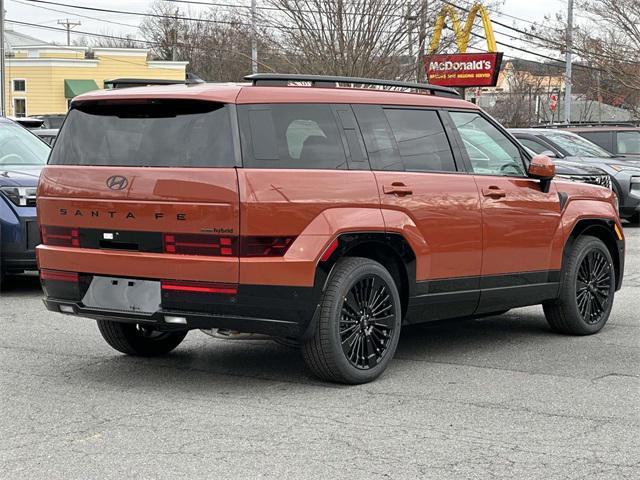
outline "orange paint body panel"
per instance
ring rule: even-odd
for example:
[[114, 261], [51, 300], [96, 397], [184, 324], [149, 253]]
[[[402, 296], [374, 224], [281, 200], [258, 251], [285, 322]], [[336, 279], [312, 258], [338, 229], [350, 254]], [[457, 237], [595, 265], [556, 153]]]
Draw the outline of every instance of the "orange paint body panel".
[[380, 211], [378, 194], [372, 172], [360, 171], [257, 169], [238, 169], [238, 183], [242, 201], [240, 214], [242, 235], [253, 236], [283, 236], [292, 235], [297, 237], [283, 258], [240, 258], [240, 283], [263, 284], [313, 286], [317, 262], [326, 245], [340, 233], [362, 231], [384, 231], [384, 225]]
[[[48, 166], [43, 170], [38, 192], [38, 213], [41, 225], [77, 227], [115, 232], [125, 231], [199, 234], [218, 231], [235, 236], [239, 231], [239, 201], [235, 169], [98, 167]], [[55, 247], [39, 246], [38, 250], [39, 268], [117, 275], [128, 275], [146, 278], [163, 278], [238, 283], [239, 263], [237, 257], [228, 258], [130, 252], [119, 252], [110, 250], [62, 249], [58, 252]], [[122, 175], [128, 179], [128, 186], [120, 192], [106, 188], [106, 180], [114, 175]]]
[[[421, 238], [425, 245], [418, 246], [416, 273], [417, 281], [445, 278], [473, 276], [480, 276], [482, 253], [482, 220], [477, 188], [472, 176], [466, 175], [405, 172], [375, 172], [379, 188], [385, 221], [389, 230], [405, 234], [408, 239], [413, 235], [404, 229], [411, 231], [417, 239]], [[387, 193], [383, 190], [397, 184], [401, 184], [411, 191], [410, 195]], [[390, 210], [402, 212], [403, 216], [391, 215]], [[404, 215], [411, 219], [410, 223], [403, 222]]]
[[[483, 246], [482, 275], [491, 275], [518, 272], [557, 270], [561, 268], [561, 260], [565, 237], [561, 223], [561, 205], [556, 188], [553, 185], [548, 193], [542, 192], [539, 180], [479, 175], [474, 177], [481, 193], [483, 224]], [[505, 196], [493, 196], [494, 192], [502, 192]]]

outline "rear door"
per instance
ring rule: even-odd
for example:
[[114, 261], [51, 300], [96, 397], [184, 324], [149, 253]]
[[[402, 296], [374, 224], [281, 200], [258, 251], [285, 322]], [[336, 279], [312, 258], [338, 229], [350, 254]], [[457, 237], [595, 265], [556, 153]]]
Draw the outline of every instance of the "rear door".
[[533, 295], [537, 298], [548, 293], [552, 296], [557, 292], [562, 244], [560, 199], [553, 184], [548, 192], [543, 191], [539, 180], [528, 178], [525, 165], [520, 150], [512, 140], [478, 112], [455, 111], [449, 113], [464, 146], [469, 168], [473, 173], [481, 197], [483, 226], [482, 291], [478, 313], [490, 312], [521, 305], [536, 303], [528, 296]]
[[370, 161], [375, 173], [386, 223], [394, 224], [393, 211], [401, 212], [413, 221], [426, 244], [423, 252], [417, 252], [416, 267], [416, 282], [408, 318], [412, 321], [467, 315], [475, 310], [479, 295], [479, 279], [482, 253], [481, 216], [478, 192], [472, 176], [458, 170], [450, 140], [445, 131], [439, 112], [432, 109], [385, 107], [373, 105], [353, 105], [364, 137]]
[[[239, 199], [236, 170], [237, 154], [232, 135], [231, 107], [219, 103], [179, 100], [94, 102], [82, 104], [71, 110], [57, 140], [48, 165], [42, 173], [38, 196], [39, 217], [45, 238], [45, 245], [40, 252], [40, 261], [46, 268], [74, 269], [81, 272], [123, 276], [232, 283], [238, 283]], [[55, 237], [58, 227], [77, 229], [79, 249], [60, 249], [51, 255]]]

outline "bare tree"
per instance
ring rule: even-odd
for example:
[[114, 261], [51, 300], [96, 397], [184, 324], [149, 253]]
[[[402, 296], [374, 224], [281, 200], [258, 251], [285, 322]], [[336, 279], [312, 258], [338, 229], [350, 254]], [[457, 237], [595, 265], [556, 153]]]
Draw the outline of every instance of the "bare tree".
[[[261, 24], [270, 26], [273, 37], [287, 52], [286, 58], [291, 70], [302, 73], [406, 79], [411, 78], [423, 79], [425, 46], [433, 32], [435, 21], [444, 4], [440, 1], [407, 0], [266, 0], [266, 4], [279, 11], [268, 10], [260, 19]], [[445, 50], [454, 44], [454, 34], [450, 29], [443, 33], [440, 49]], [[477, 37], [473, 37], [472, 44], [482, 40]], [[464, 11], [458, 11], [461, 17], [465, 15]]]
[[[577, 3], [577, 25], [573, 34], [573, 49], [575, 57], [573, 81], [574, 91], [587, 99], [624, 107], [640, 116], [640, 0], [582, 0]], [[547, 28], [537, 31], [539, 35], [548, 39], [547, 43], [550, 48], [562, 52], [565, 41], [565, 32], [566, 18], [562, 15], [556, 15], [554, 19], [549, 19]]]
[[[149, 10], [150, 16], [146, 17], [140, 27], [141, 35], [152, 44], [153, 55], [158, 59], [188, 61], [190, 71], [207, 80], [216, 81], [238, 81], [251, 70], [251, 28], [246, 17], [230, 12], [220, 12], [212, 8], [195, 13], [191, 11], [182, 11], [167, 3], [156, 1]], [[266, 40], [268, 36], [265, 32], [261, 32], [260, 39], [261, 58], [260, 63], [261, 69], [266, 71], [275, 70], [270, 64], [279, 58], [278, 52], [274, 53]]]
[[487, 108], [490, 114], [506, 126], [511, 128], [528, 127], [537, 123], [541, 115], [546, 117], [545, 112], [539, 111], [543, 108], [543, 103], [550, 94], [550, 90], [546, 83], [550, 78], [551, 73], [555, 69], [547, 65], [530, 62], [535, 69], [522, 67], [519, 62], [515, 61], [505, 65], [504, 76], [504, 87], [505, 91], [496, 97], [495, 104]]
[[107, 30], [102, 32], [99, 37], [92, 37], [83, 35], [76, 38], [72, 41], [73, 45], [93, 47], [120, 48], [143, 48], [147, 46], [146, 41], [137, 40], [132, 34], [115, 34]]

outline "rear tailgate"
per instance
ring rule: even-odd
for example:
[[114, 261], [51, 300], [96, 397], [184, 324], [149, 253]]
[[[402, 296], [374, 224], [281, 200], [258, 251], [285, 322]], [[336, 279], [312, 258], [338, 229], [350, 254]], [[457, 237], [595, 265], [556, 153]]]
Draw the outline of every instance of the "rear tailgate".
[[[238, 283], [238, 255], [220, 255], [219, 238], [229, 238], [236, 246], [239, 224], [239, 206], [236, 169], [232, 168], [200, 169], [47, 166], [42, 173], [38, 195], [38, 214], [40, 223], [44, 228], [56, 226], [68, 227], [79, 230], [79, 248], [45, 245], [41, 245], [38, 250], [40, 268], [124, 276]], [[191, 254], [167, 253], [166, 239], [171, 236], [181, 244], [203, 245], [200, 250], [191, 250]], [[123, 190], [113, 190], [106, 185], [123, 177], [128, 185]], [[179, 234], [196, 234], [184, 237]]]
[[38, 213], [44, 244], [38, 247], [39, 266], [44, 269], [127, 277], [229, 283], [238, 283], [239, 200], [235, 150], [231, 128], [230, 109], [222, 103], [176, 100], [132, 100], [81, 102], [70, 111], [52, 152], [48, 165], [42, 172], [38, 193]]

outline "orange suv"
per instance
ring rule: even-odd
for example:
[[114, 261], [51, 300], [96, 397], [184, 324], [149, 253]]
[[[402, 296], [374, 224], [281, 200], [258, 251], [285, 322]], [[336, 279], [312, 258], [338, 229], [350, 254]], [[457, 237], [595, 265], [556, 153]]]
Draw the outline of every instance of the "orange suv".
[[309, 368], [322, 379], [347, 383], [364, 383], [383, 373], [395, 352], [402, 325], [451, 318], [491, 315], [526, 305], [543, 304], [547, 320], [555, 331], [580, 335], [596, 333], [605, 325], [623, 277], [624, 241], [613, 192], [603, 187], [553, 180], [554, 166], [546, 156], [530, 158], [525, 149], [494, 120], [450, 89], [429, 85], [342, 77], [260, 74], [247, 77], [251, 84], [210, 84], [134, 88], [85, 94], [74, 99], [39, 185], [37, 206], [43, 241], [37, 250], [47, 309], [95, 319], [106, 342], [122, 353], [145, 356], [164, 354], [177, 347], [190, 329], [219, 329], [264, 334], [299, 344]]

